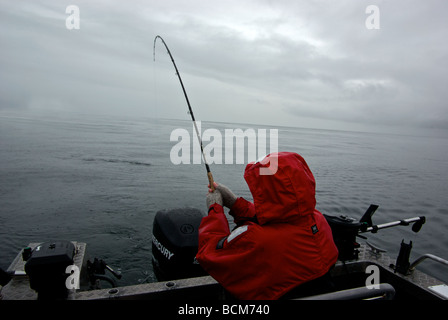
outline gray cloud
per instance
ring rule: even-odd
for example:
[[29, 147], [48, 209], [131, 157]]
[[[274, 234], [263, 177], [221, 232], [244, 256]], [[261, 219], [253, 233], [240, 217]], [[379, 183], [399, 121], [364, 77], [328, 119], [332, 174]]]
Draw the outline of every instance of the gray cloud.
[[[314, 1], [305, 3], [294, 1], [191, 1], [17, 1], [0, 2], [0, 62], [2, 69], [0, 76], [0, 110], [21, 108], [31, 111], [45, 109], [187, 118], [184, 100], [172, 66], [161, 45], [156, 47], [156, 62], [151, 61], [154, 35], [160, 34], [166, 41], [175, 57], [197, 116], [200, 120], [306, 126], [317, 126], [361, 130], [387, 126], [413, 129], [418, 127], [448, 129], [446, 75], [448, 27], [444, 14], [448, 8], [446, 1]], [[65, 8], [72, 3], [80, 8], [81, 30], [66, 30], [65, 25]], [[380, 10], [380, 30], [368, 30], [365, 26], [366, 6], [376, 4]]]

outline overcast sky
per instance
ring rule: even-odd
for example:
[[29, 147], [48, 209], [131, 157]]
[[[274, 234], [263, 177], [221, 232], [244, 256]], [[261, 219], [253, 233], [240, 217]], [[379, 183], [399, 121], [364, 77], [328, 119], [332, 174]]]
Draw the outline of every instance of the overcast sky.
[[[188, 119], [186, 104], [172, 65], [161, 42], [156, 45], [156, 62], [153, 61], [153, 40], [156, 35], [162, 36], [170, 48], [181, 74], [197, 120], [356, 130], [370, 130], [434, 128], [448, 130], [448, 73], [448, 0], [388, 0], [267, 1], [228, 1], [220, 0], [146, 1], [0, 0], [0, 111], [11, 110], [70, 112], [147, 116]], [[79, 7], [79, 29], [68, 30], [66, 21], [75, 12], [65, 13], [70, 4]], [[369, 5], [376, 5], [379, 10], [379, 20], [365, 11]], [[379, 29], [366, 28], [366, 21], [377, 25]]]

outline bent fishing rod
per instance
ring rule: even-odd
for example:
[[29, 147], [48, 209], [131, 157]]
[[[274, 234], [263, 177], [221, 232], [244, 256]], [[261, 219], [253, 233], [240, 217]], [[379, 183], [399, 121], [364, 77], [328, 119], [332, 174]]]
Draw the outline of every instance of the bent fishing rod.
[[180, 82], [187, 104], [190, 116], [193, 122], [202, 155], [205, 165], [210, 186], [213, 192], [215, 190], [213, 176], [211, 172], [210, 167], [207, 161], [203, 148], [202, 140], [199, 132], [193, 112], [183, 83], [179, 72], [173, 57], [168, 47], [163, 38], [157, 35], [154, 40], [153, 54], [153, 58], [155, 62], [155, 51], [156, 43], [157, 39], [160, 39], [164, 45], [170, 57], [176, 72], [176, 74]]

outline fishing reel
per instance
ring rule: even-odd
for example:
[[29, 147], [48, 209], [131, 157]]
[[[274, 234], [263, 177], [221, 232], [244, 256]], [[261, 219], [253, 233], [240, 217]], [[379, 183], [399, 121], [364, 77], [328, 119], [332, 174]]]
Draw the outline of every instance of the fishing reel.
[[356, 241], [356, 237], [367, 239], [367, 238], [361, 234], [369, 232], [375, 233], [382, 229], [398, 226], [408, 226], [412, 224], [412, 231], [418, 233], [427, 219], [424, 216], [411, 218], [377, 225], [373, 225], [372, 217], [379, 206], [372, 203], [359, 221], [346, 216], [334, 216], [324, 215], [332, 230], [334, 241], [339, 251], [339, 260], [344, 261], [358, 259], [359, 250], [360, 244]]

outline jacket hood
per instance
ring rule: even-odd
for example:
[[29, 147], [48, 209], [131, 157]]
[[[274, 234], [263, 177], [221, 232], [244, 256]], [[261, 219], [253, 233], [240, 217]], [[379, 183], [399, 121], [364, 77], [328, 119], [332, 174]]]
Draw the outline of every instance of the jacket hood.
[[274, 222], [293, 222], [303, 216], [314, 212], [316, 203], [315, 196], [315, 179], [305, 160], [298, 153], [287, 152], [270, 153], [260, 161], [250, 163], [246, 166], [244, 177], [253, 196], [256, 214], [258, 221], [261, 225]]

